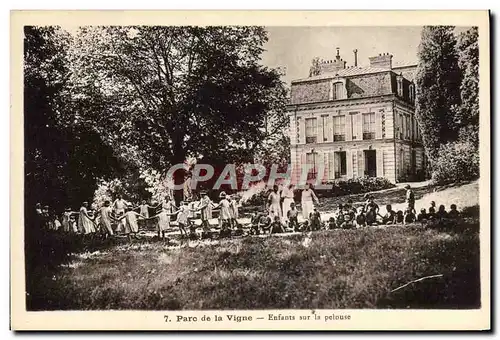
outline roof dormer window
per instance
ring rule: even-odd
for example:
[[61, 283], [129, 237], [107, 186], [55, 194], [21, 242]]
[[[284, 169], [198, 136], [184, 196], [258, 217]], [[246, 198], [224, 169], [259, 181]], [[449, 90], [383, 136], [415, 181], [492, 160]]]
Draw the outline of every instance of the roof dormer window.
[[330, 90], [330, 94], [329, 99], [332, 100], [346, 99], [345, 92], [345, 86], [344, 82], [340, 81], [333, 81], [331, 84]]
[[403, 79], [402, 75], [399, 75], [397, 78], [397, 93], [399, 97], [403, 97]]

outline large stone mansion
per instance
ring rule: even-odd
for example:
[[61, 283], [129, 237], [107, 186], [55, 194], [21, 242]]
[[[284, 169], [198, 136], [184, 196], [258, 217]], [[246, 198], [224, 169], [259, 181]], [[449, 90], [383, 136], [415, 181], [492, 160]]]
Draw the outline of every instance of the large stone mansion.
[[[407, 181], [425, 168], [425, 158], [419, 130], [414, 115], [415, 86], [413, 81], [416, 65], [393, 67], [392, 62], [393, 55], [386, 53], [369, 58], [370, 65], [366, 67], [353, 66], [347, 67], [338, 50], [334, 60], [321, 62], [316, 75], [291, 81], [291, 101], [287, 109], [290, 117], [291, 161], [293, 173], [301, 173], [304, 164], [314, 165], [309, 174], [309, 178], [317, 178], [320, 167], [325, 171], [323, 179], [327, 181], [365, 176], [374, 177], [384, 177], [393, 182]], [[357, 51], [355, 50], [355, 60], [357, 60]]]

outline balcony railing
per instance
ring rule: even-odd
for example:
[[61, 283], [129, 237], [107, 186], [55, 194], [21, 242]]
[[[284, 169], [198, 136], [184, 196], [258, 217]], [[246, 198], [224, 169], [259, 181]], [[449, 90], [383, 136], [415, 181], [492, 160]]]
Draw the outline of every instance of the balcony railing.
[[315, 136], [313, 137], [306, 137], [306, 144], [317, 143], [317, 137]]
[[307, 178], [309, 180], [315, 180], [317, 178], [317, 174], [318, 174], [316, 170], [317, 169], [311, 169], [313, 170], [309, 171]]
[[368, 140], [375, 139], [375, 133], [373, 132], [366, 132], [364, 133], [363, 134], [363, 140]]

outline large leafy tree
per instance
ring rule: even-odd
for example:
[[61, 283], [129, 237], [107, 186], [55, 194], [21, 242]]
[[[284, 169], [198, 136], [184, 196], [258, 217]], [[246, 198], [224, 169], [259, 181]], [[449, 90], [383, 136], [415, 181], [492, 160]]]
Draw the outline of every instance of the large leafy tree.
[[460, 94], [461, 74], [458, 64], [458, 59], [456, 51], [456, 39], [453, 26], [425, 26], [422, 31], [421, 40], [418, 51], [419, 62], [416, 77], [417, 92], [416, 101], [416, 116], [422, 132], [422, 138], [427, 155], [432, 163], [437, 157], [439, 146], [447, 142], [456, 140], [459, 128], [454, 118], [453, 108], [460, 103]]
[[479, 141], [479, 59], [478, 30], [477, 26], [459, 34], [457, 44], [458, 62], [462, 75], [462, 81], [460, 87], [461, 105], [456, 108], [455, 113], [455, 120], [456, 124], [460, 129], [460, 139], [471, 141], [477, 148]]
[[[52, 26], [43, 27], [25, 26], [24, 31], [24, 122], [25, 142], [24, 147], [25, 169], [25, 206], [28, 213], [36, 202], [46, 203], [60, 211], [66, 204], [73, 205], [80, 204], [82, 200], [91, 198], [97, 178], [110, 174], [119, 165], [110, 148], [104, 145], [97, 131], [75, 119], [74, 107], [65, 94], [70, 76], [68, 67], [67, 52], [71, 40], [69, 35], [59, 28]], [[102, 163], [100, 159], [107, 159], [107, 163]]]
[[[108, 142], [143, 166], [165, 171], [172, 165], [182, 163], [190, 156], [215, 165], [230, 162], [241, 163], [251, 161], [260, 144], [280, 129], [265, 130], [261, 127], [270, 114], [275, 116], [276, 121], [283, 122], [286, 93], [278, 73], [259, 64], [263, 45], [267, 39], [266, 33], [262, 27], [170, 27], [136, 26], [132, 27], [83, 27], [75, 40], [71, 55], [71, 93], [79, 108], [80, 120], [93, 122], [100, 134]], [[181, 171], [176, 171], [175, 181], [180, 184], [186, 175]]]

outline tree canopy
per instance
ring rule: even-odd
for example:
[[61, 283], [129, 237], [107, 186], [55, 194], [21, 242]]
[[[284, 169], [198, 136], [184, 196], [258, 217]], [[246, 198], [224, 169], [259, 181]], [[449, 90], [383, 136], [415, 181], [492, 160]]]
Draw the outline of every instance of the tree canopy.
[[[94, 190], [97, 180], [136, 169], [154, 169], [165, 174], [171, 165], [181, 163], [190, 157], [212, 165], [250, 162], [268, 146], [265, 142], [273, 139], [280, 140], [287, 122], [285, 111], [287, 92], [277, 71], [260, 65], [260, 58], [267, 36], [263, 27], [238, 27], [95, 26], [82, 28], [73, 36], [57, 28], [34, 27], [25, 38], [25, 57], [28, 70], [25, 95], [27, 127], [26, 139], [31, 153], [37, 155], [36, 144], [44, 148], [44, 161], [36, 160], [31, 173], [38, 173], [58, 164], [61, 173], [89, 180], [81, 182], [82, 189]], [[177, 171], [176, 183], [183, 181], [184, 173]], [[45, 187], [53, 175], [48, 173], [47, 178], [37, 191]], [[47, 124], [46, 119], [57, 121], [57, 125]], [[53, 187], [64, 187], [63, 183], [54, 183]], [[53, 125], [57, 132], [48, 132]], [[36, 129], [45, 130], [41, 135]], [[268, 128], [263, 128], [269, 120]]]
[[463, 76], [460, 88], [461, 105], [456, 108], [455, 118], [456, 124], [460, 129], [460, 139], [466, 139], [470, 141], [478, 148], [479, 142], [479, 59], [478, 30], [477, 26], [459, 34], [457, 43], [458, 63]]
[[[25, 26], [24, 33], [24, 122], [25, 142], [24, 146], [25, 164], [25, 194], [27, 206], [31, 206], [36, 202], [44, 202], [53, 206], [76, 203], [78, 200], [89, 199], [92, 195], [97, 178], [117, 172], [120, 167], [111, 147], [104, 143], [99, 135], [87, 125], [73, 119], [73, 105], [64, 94], [70, 76], [67, 55], [71, 37], [58, 27], [41, 27]], [[106, 159], [105, 164], [100, 160]]]
[[418, 50], [419, 63], [417, 68], [416, 83], [417, 94], [416, 99], [416, 116], [419, 123], [426, 152], [431, 162], [435, 159], [440, 145], [457, 139], [458, 131], [453, 114], [453, 108], [460, 104], [460, 92], [461, 74], [458, 64], [458, 59], [456, 49], [456, 39], [453, 26], [425, 26], [422, 31], [420, 44]]

